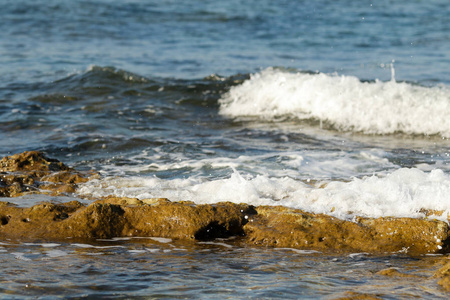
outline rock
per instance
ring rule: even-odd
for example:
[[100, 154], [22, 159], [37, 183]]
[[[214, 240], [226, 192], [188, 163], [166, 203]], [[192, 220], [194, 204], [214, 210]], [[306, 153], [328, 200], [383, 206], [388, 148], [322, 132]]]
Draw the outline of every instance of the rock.
[[0, 202], [0, 238], [86, 238], [90, 239], [132, 236], [142, 236], [205, 240], [234, 236], [241, 236], [240, 241], [245, 244], [326, 251], [336, 251], [382, 253], [402, 252], [413, 254], [435, 253], [447, 251], [448, 226], [445, 222], [402, 218], [398, 219], [381, 218], [377, 219], [360, 219], [356, 222], [340, 220], [326, 215], [314, 214], [283, 207], [254, 207], [244, 204], [222, 203], [211, 205], [196, 205], [191, 202], [171, 202], [166, 199], [143, 199], [109, 197], [97, 201], [87, 206], [75, 201], [63, 204], [42, 203], [27, 209]]
[[402, 252], [413, 254], [444, 252], [448, 250], [448, 234], [449, 228], [447, 223], [440, 221], [405, 218], [380, 218], [376, 219], [366, 218], [358, 218], [355, 222], [342, 220], [326, 215], [309, 213], [299, 210], [283, 207], [271, 207], [263, 206], [256, 208], [256, 214], [249, 217], [249, 221], [244, 227], [244, 231], [249, 241], [255, 245], [320, 250], [320, 251], [331, 250], [359, 252], [382, 253]]
[[58, 195], [72, 193], [76, 190], [77, 184], [88, 181], [90, 176], [94, 176], [94, 173], [83, 174], [54, 159], [47, 158], [42, 152], [34, 151], [29, 151], [23, 153], [5, 157], [0, 160], [0, 197], [14, 197], [29, 193], [38, 193], [42, 190]]
[[[239, 242], [245, 245], [251, 245], [329, 251], [381, 253], [401, 252], [410, 254], [445, 253], [449, 252], [449, 225], [445, 222], [427, 219], [399, 218], [356, 218], [352, 221], [338, 219], [324, 214], [315, 214], [285, 207], [262, 206], [257, 208], [244, 204], [222, 203], [211, 205], [197, 205], [192, 202], [172, 202], [164, 198], [141, 199], [121, 197], [109, 197], [102, 199], [92, 199], [93, 203], [87, 206], [76, 201], [60, 204], [44, 203], [28, 208], [20, 207], [7, 202], [0, 202], [0, 238], [25, 239], [57, 239], [74, 238], [93, 239], [132, 236], [142, 236], [205, 240], [233, 236], [240, 236]], [[78, 184], [87, 181], [92, 173], [85, 174], [77, 171], [54, 159], [49, 159], [42, 152], [31, 151], [6, 157], [0, 160], [0, 197], [11, 197], [29, 193], [51, 193], [58, 194], [75, 193]], [[441, 281], [448, 280], [446, 274]], [[395, 271], [389, 271], [394, 275]]]
[[440, 278], [440, 280], [438, 282], [438, 284], [442, 286], [442, 288], [449, 292], [450, 292], [450, 261], [447, 260], [446, 264], [437, 271], [434, 276], [436, 278]]
[[54, 159], [50, 159], [44, 156], [42, 152], [34, 151], [28, 151], [23, 153], [5, 157], [0, 160], [0, 172], [20, 172], [24, 171], [37, 172], [62, 171], [67, 171], [71, 169], [59, 161]]
[[37, 239], [41, 238], [52, 239], [81, 238], [93, 239], [129, 236], [151, 236], [178, 239], [189, 239], [206, 240], [223, 237], [242, 235], [243, 224], [246, 222], [245, 215], [249, 209], [249, 205], [241, 205], [229, 203], [221, 203], [217, 205], [192, 205], [188, 203], [175, 203], [162, 199], [148, 203], [134, 199], [109, 197], [85, 206], [76, 201], [64, 204], [43, 203], [29, 208], [23, 208], [6, 204], [0, 205], [0, 238], [23, 239]]
[[395, 268], [386, 268], [388, 269], [384, 269], [377, 272], [376, 274], [379, 275], [394, 277], [399, 277], [416, 278], [423, 278], [423, 277], [411, 274], [402, 273]]
[[382, 299], [382, 298], [369, 294], [364, 293], [350, 292], [346, 292], [345, 296], [337, 298], [334, 299], [339, 300], [377, 300]]

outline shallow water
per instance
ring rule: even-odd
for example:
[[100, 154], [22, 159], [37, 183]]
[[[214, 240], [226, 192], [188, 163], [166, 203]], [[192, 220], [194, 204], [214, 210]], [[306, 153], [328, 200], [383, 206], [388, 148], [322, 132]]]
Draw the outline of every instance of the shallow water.
[[[82, 186], [74, 198], [113, 195], [143, 198], [157, 197], [206, 203], [223, 201], [246, 202], [255, 205], [283, 205], [350, 219], [356, 215], [424, 217], [423, 209], [444, 211], [443, 220], [450, 211], [450, 167], [448, 162], [450, 154], [450, 67], [450, 4], [446, 0], [418, 1], [254, 1], [196, 2], [137, 0], [125, 1], [5, 0], [0, 11], [0, 156], [38, 149], [78, 169], [99, 171], [103, 177]], [[289, 297], [322, 298], [352, 290], [380, 292], [384, 298], [442, 297], [433, 280], [385, 279], [372, 274], [387, 264], [416, 273], [431, 272], [430, 257], [418, 259], [392, 255], [381, 258], [365, 256], [354, 258], [321, 254], [303, 254], [287, 251], [193, 244], [183, 250], [164, 253], [164, 245], [155, 253], [145, 250], [148, 241], [113, 241], [124, 248], [80, 248], [69, 242], [51, 248], [2, 240], [2, 264], [10, 271], [0, 284], [3, 294], [34, 297], [50, 293], [56, 296], [120, 296], [201, 297]], [[65, 200], [43, 196], [18, 198], [14, 201], [28, 206], [43, 200], [59, 202]], [[96, 251], [103, 254], [92, 256], [81, 251]], [[214, 273], [223, 269], [225, 281]], [[151, 265], [156, 273], [143, 269]], [[75, 271], [65, 276], [66, 269]]]
[[[250, 298], [331, 299], [344, 296], [349, 292], [368, 294], [388, 299], [425, 298], [446, 299], [446, 294], [442, 292], [434, 280], [429, 278], [440, 265], [436, 257], [409, 257], [401, 254], [382, 256], [373, 256], [362, 253], [339, 255], [292, 249], [243, 248], [236, 245], [236, 241], [218, 240], [214, 242], [180, 243], [169, 239], [127, 238], [96, 241], [90, 243], [62, 242], [47, 242], [21, 243], [8, 241], [1, 244], [0, 255], [3, 270], [0, 276], [1, 294], [6, 297], [20, 296], [24, 298], [46, 297], [83, 298], [93, 299], [154, 297], [159, 298], [228, 298], [239, 299]], [[393, 268], [410, 277], [395, 277], [380, 275], [375, 273], [388, 268]]]

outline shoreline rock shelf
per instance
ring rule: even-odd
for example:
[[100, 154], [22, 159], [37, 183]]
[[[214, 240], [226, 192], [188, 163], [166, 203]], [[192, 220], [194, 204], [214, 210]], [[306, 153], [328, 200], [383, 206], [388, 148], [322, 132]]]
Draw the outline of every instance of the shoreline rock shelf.
[[57, 195], [67, 193], [74, 193], [79, 183], [87, 182], [90, 178], [99, 176], [93, 172], [87, 173], [78, 172], [55, 159], [47, 158], [42, 152], [34, 151], [28, 151], [23, 153], [5, 157], [0, 160], [0, 197], [15, 197], [30, 193], [51, 193]]
[[383, 253], [405, 253], [413, 255], [440, 253], [448, 253], [449, 228], [446, 222], [404, 218], [380, 218], [376, 219], [360, 218], [355, 222], [342, 220], [325, 215], [315, 214], [284, 207], [254, 207], [244, 204], [227, 203], [196, 205], [191, 202], [171, 202], [166, 199], [143, 199], [107, 197], [87, 205], [75, 201], [59, 204], [45, 202], [29, 207], [22, 207], [6, 202], [0, 202], [0, 238], [17, 239], [65, 239], [69, 238], [90, 239], [104, 239], [116, 237], [161, 237], [175, 239], [200, 240], [208, 240], [238, 236], [241, 242], [248, 245], [303, 249], [324, 251]]
[[[436, 220], [407, 218], [356, 218], [352, 221], [341, 220], [324, 214], [316, 214], [280, 206], [265, 206], [255, 207], [245, 204], [224, 203], [196, 205], [192, 202], [172, 202], [167, 199], [141, 199], [109, 197], [101, 199], [91, 199], [92, 203], [88, 205], [75, 201], [59, 204], [47, 202], [28, 207], [21, 207], [4, 201], [0, 201], [0, 238], [46, 238], [51, 239], [78, 238], [96, 239], [129, 236], [149, 236], [179, 239], [206, 240], [235, 236], [239, 236], [241, 241], [248, 245], [295, 248], [328, 251], [385, 253], [404, 252], [410, 254], [448, 253], [450, 249], [449, 227], [448, 223]], [[0, 160], [0, 197], [12, 197], [26, 194], [49, 193], [56, 195], [65, 195], [75, 192], [78, 184], [87, 181], [94, 176], [98, 176], [94, 172], [86, 173], [79, 172], [54, 159], [47, 158], [42, 152], [30, 151], [6, 157]]]
[[[316, 214], [280, 206], [265, 206], [255, 207], [245, 204], [223, 203], [198, 205], [192, 202], [172, 202], [167, 199], [138, 199], [113, 196], [100, 199], [93, 199], [89, 205], [76, 201], [56, 204], [48, 202], [40, 203], [31, 207], [24, 207], [5, 201], [0, 201], [0, 239], [31, 240], [104, 239], [118, 237], [160, 237], [183, 240], [208, 240], [238, 236], [236, 240], [240, 245], [305, 249], [326, 252], [364, 252], [376, 254], [405, 253], [409, 255], [419, 255], [441, 253], [450, 253], [449, 225], [445, 222], [436, 220], [407, 218], [356, 218], [352, 221], [341, 220], [324, 214]], [[49, 159], [42, 152], [31, 151], [6, 157], [0, 160], [0, 197], [12, 197], [30, 194], [49, 193], [55, 195], [67, 195], [75, 192], [78, 184], [97, 176], [94, 172], [86, 173], [79, 172], [54, 159]], [[444, 289], [450, 290], [450, 261], [446, 263], [435, 275]]]

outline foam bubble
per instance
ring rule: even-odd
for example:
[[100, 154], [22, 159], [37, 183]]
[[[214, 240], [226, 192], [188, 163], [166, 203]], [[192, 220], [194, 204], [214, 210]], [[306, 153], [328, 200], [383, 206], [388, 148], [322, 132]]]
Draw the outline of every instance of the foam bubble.
[[242, 84], [231, 88], [220, 100], [220, 113], [231, 117], [248, 116], [255, 116], [270, 119], [285, 115], [291, 116], [301, 119], [316, 119], [328, 122], [337, 128], [343, 130], [380, 134], [389, 134], [397, 132], [402, 132], [408, 134], [418, 134], [450, 136], [450, 88], [446, 86], [426, 87], [418, 86], [407, 83], [398, 83], [393, 80], [386, 82], [361, 82], [357, 77], [320, 74], [292, 73], [270, 68], [254, 75]]

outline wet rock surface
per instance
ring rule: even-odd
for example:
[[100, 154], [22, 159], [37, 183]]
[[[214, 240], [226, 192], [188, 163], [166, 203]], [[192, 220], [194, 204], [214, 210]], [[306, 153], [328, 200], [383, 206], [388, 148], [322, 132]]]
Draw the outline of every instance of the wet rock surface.
[[136, 199], [116, 198], [111, 197], [97, 201], [87, 206], [75, 201], [62, 204], [42, 203], [29, 208], [24, 208], [3, 202], [0, 206], [0, 236], [4, 238], [36, 238], [56, 239], [77, 238], [95, 239], [104, 238], [138, 236], [147, 236], [164, 237], [176, 239], [188, 239], [205, 240], [243, 235], [244, 214], [250, 208], [246, 205], [239, 205], [228, 203], [223, 203], [216, 205], [194, 205], [190, 203], [181, 203], [171, 202], [165, 199], [152, 199], [141, 201]]
[[256, 208], [256, 213], [244, 227], [245, 233], [249, 241], [256, 245], [312, 249], [324, 251], [330, 249], [355, 252], [385, 253], [402, 252], [413, 254], [444, 252], [448, 250], [449, 228], [447, 223], [441, 221], [406, 218], [358, 218], [353, 221], [342, 220], [326, 215], [309, 213], [299, 210], [282, 207], [270, 207], [264, 206]]
[[445, 259], [445, 263], [443, 267], [442, 267], [435, 273], [434, 277], [439, 278], [438, 284], [442, 286], [446, 291], [450, 292], [450, 261], [447, 259]]
[[51, 193], [55, 194], [74, 193], [77, 187], [77, 184], [88, 181], [89, 177], [96, 176], [93, 172], [84, 174], [69, 167], [55, 159], [48, 158], [42, 152], [34, 151], [28, 151], [23, 153], [5, 157], [0, 160], [0, 197], [15, 197], [30, 193]]
[[[222, 203], [211, 205], [196, 205], [191, 202], [172, 202], [167, 199], [140, 199], [113, 197], [101, 199], [93, 199], [89, 206], [76, 201], [61, 204], [43, 203], [27, 208], [18, 206], [5, 202], [0, 202], [0, 236], [11, 238], [106, 238], [126, 236], [154, 236], [178, 239], [192, 239], [203, 240], [233, 236], [240, 236], [243, 243], [258, 246], [283, 247], [324, 251], [329, 250], [351, 252], [388, 253], [399, 252], [414, 254], [440, 253], [449, 251], [449, 228], [446, 222], [424, 219], [400, 218], [357, 218], [352, 221], [341, 220], [327, 215], [315, 214], [285, 207], [276, 207], [268, 206], [254, 207], [244, 204]], [[86, 182], [93, 173], [83, 174], [54, 159], [48, 158], [42, 152], [30, 151], [0, 159], [0, 196], [9, 197], [38, 192], [58, 194], [74, 193], [79, 183]]]
[[[404, 218], [356, 218], [352, 221], [341, 220], [327, 215], [309, 213], [304, 211], [283, 207], [271, 207], [267, 206], [255, 207], [245, 204], [224, 203], [197, 205], [192, 202], [173, 202], [164, 198], [141, 199], [121, 197], [94, 198], [90, 204], [73, 201], [62, 203], [43, 202], [28, 208], [5, 201], [0, 201], [0, 239], [32, 240], [103, 239], [117, 237], [162, 237], [181, 240], [212, 240], [216, 238], [238, 237], [235, 241], [241, 245], [260, 247], [276, 247], [341, 252], [364, 252], [378, 254], [405, 253], [412, 255], [418, 255], [434, 253], [449, 253], [449, 223], [435, 220]], [[57, 195], [63, 195], [75, 192], [79, 184], [88, 180], [93, 173], [83, 174], [54, 159], [50, 159], [40, 152], [30, 151], [0, 159], [0, 197], [13, 197], [32, 193], [51, 193]], [[444, 266], [435, 274], [439, 284], [450, 292], [450, 262], [446, 261]], [[379, 275], [388, 276], [409, 276], [392, 269], [381, 270]], [[348, 299], [365, 299], [366, 295], [349, 295]]]

